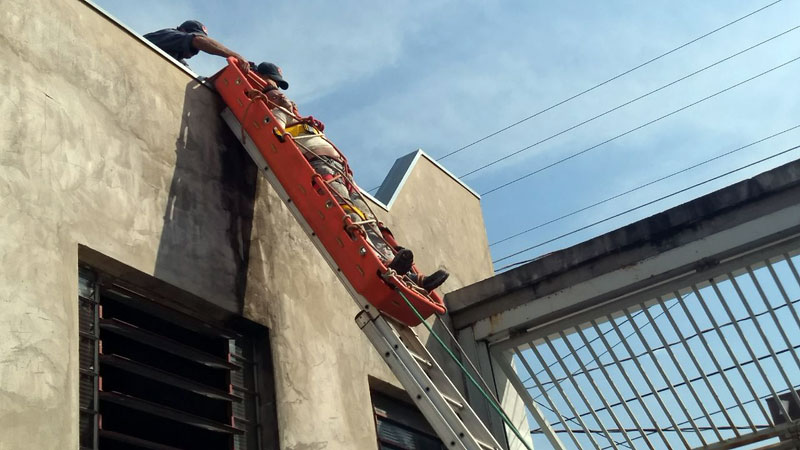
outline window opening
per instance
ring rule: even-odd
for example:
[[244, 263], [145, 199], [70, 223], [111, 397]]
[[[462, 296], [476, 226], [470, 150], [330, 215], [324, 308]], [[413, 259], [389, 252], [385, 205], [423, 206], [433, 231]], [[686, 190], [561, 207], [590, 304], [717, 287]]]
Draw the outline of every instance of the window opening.
[[81, 268], [79, 272], [80, 404], [80, 445], [82, 450], [116, 450], [143, 449], [166, 450], [202, 448], [212, 450], [260, 450], [260, 444], [258, 373], [254, 346], [259, 339], [234, 330], [218, 328], [112, 286], [106, 288], [92, 269]]

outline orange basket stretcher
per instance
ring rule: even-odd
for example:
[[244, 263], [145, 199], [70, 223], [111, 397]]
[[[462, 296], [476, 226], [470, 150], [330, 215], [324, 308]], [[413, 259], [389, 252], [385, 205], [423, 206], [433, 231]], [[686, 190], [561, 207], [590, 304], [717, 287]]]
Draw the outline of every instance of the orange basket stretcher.
[[[250, 98], [246, 93], [266, 84], [252, 70], [245, 75], [229, 57], [227, 66], [211, 78], [217, 90], [242, 128], [241, 139], [251, 139], [267, 166], [255, 162], [266, 174], [270, 170], [288, 196], [281, 199], [289, 205], [293, 205], [302, 217], [296, 217], [313, 239], [318, 239], [321, 246], [317, 246], [334, 270], [340, 272], [348, 286], [381, 312], [408, 326], [416, 326], [422, 322], [401, 297], [400, 292], [411, 302], [423, 318], [436, 314], [444, 314], [446, 310], [440, 296], [434, 292], [429, 293], [417, 287], [407, 279], [389, 270], [364, 236], [358, 225], [354, 224], [320, 175], [313, 169], [292, 137], [280, 125], [262, 98]], [[386, 228], [380, 227], [384, 238], [391, 247], [397, 248], [394, 238]], [[418, 273], [414, 266], [411, 271]]]

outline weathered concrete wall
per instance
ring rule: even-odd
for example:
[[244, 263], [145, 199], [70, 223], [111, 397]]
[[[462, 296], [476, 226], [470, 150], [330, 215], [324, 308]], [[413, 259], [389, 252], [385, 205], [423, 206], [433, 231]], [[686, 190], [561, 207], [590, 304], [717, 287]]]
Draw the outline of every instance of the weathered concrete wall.
[[[394, 378], [354, 324], [355, 305], [269, 186], [262, 180], [218, 115], [223, 106], [215, 94], [84, 3], [6, 0], [0, 13], [0, 78], [0, 143], [0, 305], [0, 450], [27, 448], [56, 449], [77, 448], [77, 281], [78, 243], [270, 327], [271, 328], [282, 449], [332, 449], [375, 448], [375, 436], [369, 396], [368, 375], [393, 383]], [[454, 274], [445, 287], [449, 291], [492, 274], [478, 200], [425, 160], [415, 168], [391, 212], [382, 214], [403, 242], [414, 249], [423, 269], [430, 271], [442, 264]]]
[[77, 448], [77, 267], [78, 243], [82, 244], [232, 310], [238, 309], [237, 288], [245, 276], [246, 255], [235, 242], [248, 241], [255, 175], [240, 168], [246, 162], [234, 137], [216, 117], [221, 106], [217, 96], [80, 2], [19, 1], [6, 0], [0, 13], [0, 87], [0, 258], [0, 429], [0, 450], [31, 448], [52, 449]]

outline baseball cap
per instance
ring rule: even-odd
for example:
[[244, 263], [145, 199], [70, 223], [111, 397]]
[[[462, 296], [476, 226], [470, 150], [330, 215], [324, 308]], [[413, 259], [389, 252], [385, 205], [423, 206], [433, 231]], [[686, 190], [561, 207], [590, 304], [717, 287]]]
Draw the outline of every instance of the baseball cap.
[[263, 62], [258, 65], [256, 70], [259, 74], [269, 78], [276, 82], [280, 88], [284, 89], [284, 90], [288, 89], [289, 84], [283, 78], [281, 69], [276, 65], [272, 63], [267, 62]]
[[180, 30], [189, 33], [199, 33], [207, 36], [207, 30], [205, 26], [200, 22], [196, 20], [187, 20], [181, 24], [178, 28]]

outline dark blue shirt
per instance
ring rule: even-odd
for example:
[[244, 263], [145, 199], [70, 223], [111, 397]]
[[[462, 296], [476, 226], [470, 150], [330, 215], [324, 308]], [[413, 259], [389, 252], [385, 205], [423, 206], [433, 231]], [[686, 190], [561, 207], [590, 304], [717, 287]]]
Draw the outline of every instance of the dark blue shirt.
[[195, 34], [199, 35], [201, 33], [188, 33], [172, 28], [151, 32], [143, 36], [168, 54], [182, 63], [188, 66], [185, 60], [196, 55], [199, 51], [191, 44]]

